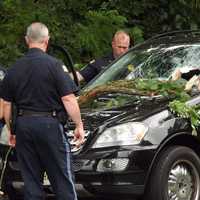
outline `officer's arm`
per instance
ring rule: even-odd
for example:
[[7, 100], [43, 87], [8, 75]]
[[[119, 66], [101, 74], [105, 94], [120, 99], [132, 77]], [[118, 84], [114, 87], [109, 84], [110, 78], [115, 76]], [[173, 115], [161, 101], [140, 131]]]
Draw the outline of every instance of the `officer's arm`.
[[4, 99], [0, 98], [0, 119], [3, 119], [3, 100]]
[[92, 61], [94, 62], [91, 62], [80, 70], [77, 75], [80, 77], [77, 77], [81, 80], [79, 81], [83, 80], [87, 83], [92, 79], [99, 73], [98, 70], [99, 63], [96, 61]]
[[71, 94], [64, 96], [61, 98], [65, 108], [68, 114], [76, 125], [76, 128], [74, 132], [74, 139], [76, 142], [77, 140], [76, 145], [78, 148], [84, 141], [84, 134], [83, 123], [82, 123], [80, 111], [79, 106], [77, 102], [76, 98], [74, 94]]
[[77, 126], [82, 125], [81, 114], [80, 116], [80, 111], [76, 98], [74, 94], [70, 94], [65, 96], [64, 96], [61, 98], [65, 108], [67, 112], [76, 125]]
[[[81, 72], [76, 71], [76, 74], [79, 82], [84, 81], [84, 77], [79, 73]], [[73, 74], [71, 73], [69, 74], [72, 79], [74, 79]]]
[[10, 125], [11, 119], [11, 113], [12, 109], [11, 102], [7, 101], [4, 100], [3, 105], [4, 118], [8, 129], [9, 139], [9, 146], [10, 144], [13, 148], [15, 146], [16, 142], [15, 135], [11, 134], [11, 129]]
[[11, 102], [9, 102], [5, 100], [4, 99], [3, 106], [4, 118], [8, 129], [10, 132], [10, 128], [11, 114], [11, 110], [12, 106], [11, 108]]

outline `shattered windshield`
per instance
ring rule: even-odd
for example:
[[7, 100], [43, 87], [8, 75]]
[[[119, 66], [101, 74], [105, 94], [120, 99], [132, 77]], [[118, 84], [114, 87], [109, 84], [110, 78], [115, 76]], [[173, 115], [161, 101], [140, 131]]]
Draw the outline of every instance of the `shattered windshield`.
[[156, 79], [137, 79], [133, 80], [120, 80], [111, 82], [107, 84], [95, 87], [94, 89], [84, 93], [84, 94], [79, 97], [78, 101], [81, 108], [100, 109], [111, 109], [109, 108], [119, 107], [131, 104], [136, 104], [141, 103], [145, 100], [155, 99], [159, 98], [164, 99], [174, 99], [179, 98], [184, 99], [188, 99], [190, 96], [184, 91], [185, 83], [184, 81], [163, 81]]
[[128, 80], [142, 77], [147, 78], [154, 78], [169, 79], [172, 73], [177, 67], [181, 68], [182, 67], [195, 68], [200, 66], [200, 44], [185, 44], [177, 45], [173, 44], [168, 46], [160, 45], [156, 47], [152, 47], [140, 49], [134, 48], [110, 65], [86, 86], [83, 90], [90, 90], [95, 87], [115, 80]]

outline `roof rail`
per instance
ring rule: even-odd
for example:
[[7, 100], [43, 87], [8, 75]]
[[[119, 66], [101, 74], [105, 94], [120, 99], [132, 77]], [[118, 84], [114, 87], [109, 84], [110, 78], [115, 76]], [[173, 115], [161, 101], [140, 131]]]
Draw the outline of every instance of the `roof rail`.
[[200, 36], [200, 30], [199, 29], [197, 30], [180, 30], [174, 31], [163, 33], [161, 33], [150, 38], [147, 40], [152, 39], [150, 40], [155, 39], [157, 39], [168, 36], [175, 36], [183, 34], [188, 34], [188, 35], [192, 34], [199, 33]]
[[176, 38], [175, 37], [180, 35], [180, 36], [191, 39], [194, 38], [195, 34], [197, 36], [199, 36], [199, 41], [200, 39], [200, 31], [199, 29], [197, 30], [180, 30], [168, 32], [158, 34], [154, 36], [149, 38], [143, 42], [141, 43], [139, 43], [133, 46], [131, 49], [136, 49], [140, 48], [145, 45], [149, 43], [153, 43], [155, 39], [155, 41], [162, 39], [166, 39], [168, 38], [170, 40], [174, 38], [172, 37]]

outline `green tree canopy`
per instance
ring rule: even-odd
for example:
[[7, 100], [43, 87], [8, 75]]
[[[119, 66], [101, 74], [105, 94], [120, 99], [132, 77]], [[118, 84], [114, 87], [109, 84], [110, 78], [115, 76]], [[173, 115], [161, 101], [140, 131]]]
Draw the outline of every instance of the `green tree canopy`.
[[198, 16], [200, 0], [179, 0], [175, 1], [169, 0], [136, 0], [132, 1], [112, 0], [107, 1], [101, 0], [94, 1], [90, 0], [84, 0], [80, 1], [76, 0], [1, 0], [0, 5], [0, 63], [5, 66], [10, 66], [16, 59], [24, 53], [26, 48], [24, 38], [26, 27], [31, 23], [35, 21], [40, 21], [44, 23], [49, 27], [51, 35], [51, 42], [59, 44], [69, 49], [75, 62], [86, 64], [89, 60], [102, 55], [106, 52], [110, 51], [111, 45], [111, 38], [115, 31], [119, 29], [124, 29], [130, 32], [136, 43], [143, 41], [143, 38], [148, 38], [157, 33], [178, 29], [197, 29], [200, 24], [200, 20]]

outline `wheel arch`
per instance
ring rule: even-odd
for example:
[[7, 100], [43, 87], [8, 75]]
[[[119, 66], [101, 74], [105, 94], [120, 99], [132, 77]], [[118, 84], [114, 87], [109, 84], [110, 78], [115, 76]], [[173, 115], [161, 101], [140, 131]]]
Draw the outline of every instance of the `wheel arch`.
[[152, 161], [147, 173], [145, 180], [144, 188], [146, 189], [146, 187], [150, 178], [152, 170], [156, 162], [159, 158], [159, 155], [160, 157], [162, 151], [163, 151], [167, 148], [173, 146], [183, 146], [191, 148], [196, 153], [199, 158], [200, 156], [200, 141], [195, 135], [194, 137], [191, 133], [187, 133], [185, 132], [183, 133], [177, 133], [174, 135], [170, 137], [162, 143], [161, 144], [158, 148]]

